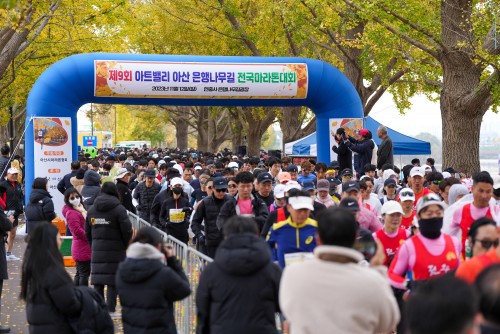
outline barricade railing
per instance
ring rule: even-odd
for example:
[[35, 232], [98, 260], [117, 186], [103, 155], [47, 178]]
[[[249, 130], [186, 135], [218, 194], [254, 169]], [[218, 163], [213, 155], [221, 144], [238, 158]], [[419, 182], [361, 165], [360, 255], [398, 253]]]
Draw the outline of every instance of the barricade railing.
[[[154, 226], [153, 226], [160, 234], [164, 242], [173, 246], [176, 256], [181, 263], [184, 271], [188, 278], [192, 292], [190, 296], [175, 304], [175, 308], [174, 312], [178, 333], [187, 334], [195, 333], [196, 325], [196, 310], [195, 297], [201, 273], [208, 263], [212, 262], [213, 259], [180, 241]], [[151, 226], [151, 224], [142, 219], [138, 216], [128, 211], [128, 217], [132, 224], [133, 228], [137, 231], [146, 226]]]

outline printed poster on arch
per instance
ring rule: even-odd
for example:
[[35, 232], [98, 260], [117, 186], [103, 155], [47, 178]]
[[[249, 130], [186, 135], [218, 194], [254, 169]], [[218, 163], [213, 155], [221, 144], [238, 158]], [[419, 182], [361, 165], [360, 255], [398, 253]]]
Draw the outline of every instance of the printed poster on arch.
[[[330, 148], [334, 146], [338, 146], [338, 142], [335, 139], [335, 134], [338, 128], [344, 128], [347, 136], [355, 137], [355, 132], [363, 128], [363, 118], [333, 118], [329, 120], [330, 136]], [[337, 155], [332, 149], [330, 152], [330, 161], [337, 161]]]

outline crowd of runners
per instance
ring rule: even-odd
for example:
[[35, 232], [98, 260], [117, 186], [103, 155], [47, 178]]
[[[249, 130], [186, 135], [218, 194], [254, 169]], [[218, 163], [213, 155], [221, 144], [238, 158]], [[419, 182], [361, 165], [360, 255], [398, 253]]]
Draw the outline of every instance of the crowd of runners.
[[[72, 255], [76, 263], [76, 276], [71, 280], [62, 265], [57, 228], [48, 223], [57, 216], [45, 178], [35, 178], [28, 204], [24, 208], [21, 183], [22, 165], [10, 165], [8, 146], [1, 149], [0, 170], [5, 170], [5, 180], [0, 184], [1, 228], [8, 241], [20, 216], [24, 212], [28, 233], [26, 254], [18, 254], [23, 262], [21, 297], [24, 301], [31, 333], [72, 333], [83, 328], [100, 328], [100, 332], [113, 332], [108, 318], [121, 317], [125, 333], [176, 333], [173, 303], [196, 293], [196, 333], [276, 333], [278, 320], [283, 333], [500, 333], [500, 185], [498, 176], [479, 171], [468, 177], [452, 166], [438, 172], [432, 158], [398, 167], [394, 165], [391, 140], [382, 126], [376, 134], [383, 140], [379, 147], [375, 146], [370, 132], [362, 128], [353, 139], [340, 129], [335, 133], [336, 145], [331, 149], [339, 156], [336, 161], [318, 162], [313, 159], [293, 160], [289, 157], [237, 155], [226, 149], [216, 153], [174, 149], [146, 148], [125, 151], [106, 149], [83, 153], [69, 166], [71, 170], [56, 186], [64, 196], [63, 212], [68, 234], [73, 236]], [[191, 287], [171, 247], [162, 243], [158, 229], [195, 248], [215, 260], [202, 271], [198, 288]], [[134, 233], [126, 210], [136, 214], [153, 226]], [[106, 304], [92, 310], [87, 303], [89, 298]], [[16, 260], [9, 245], [3, 259]], [[121, 305], [121, 314], [116, 312], [118, 297]], [[3, 279], [7, 279], [6, 262], [0, 261], [5, 267]], [[8, 332], [8, 327], [1, 327], [0, 332]]]

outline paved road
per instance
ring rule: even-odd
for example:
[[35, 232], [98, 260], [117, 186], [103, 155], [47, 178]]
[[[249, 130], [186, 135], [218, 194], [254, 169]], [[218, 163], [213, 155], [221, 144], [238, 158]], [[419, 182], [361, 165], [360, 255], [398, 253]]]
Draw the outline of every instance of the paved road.
[[[21, 261], [11, 261], [7, 262], [8, 266], [9, 280], [4, 281], [4, 285], [2, 293], [1, 312], [1, 323], [11, 328], [11, 333], [29, 333], [26, 319], [25, 306], [24, 302], [19, 300], [20, 289], [21, 271], [22, 259], [24, 255], [24, 251], [26, 245], [24, 241], [25, 236], [17, 235], [14, 244], [13, 254], [21, 259]], [[115, 319], [115, 333], [123, 333], [121, 319]], [[71, 276], [73, 276], [75, 272], [75, 268], [67, 268]], [[116, 309], [120, 310], [119, 305]]]

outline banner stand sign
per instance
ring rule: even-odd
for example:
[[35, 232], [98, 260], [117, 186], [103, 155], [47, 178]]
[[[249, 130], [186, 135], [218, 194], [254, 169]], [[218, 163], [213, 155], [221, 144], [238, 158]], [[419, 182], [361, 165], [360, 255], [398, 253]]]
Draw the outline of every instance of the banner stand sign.
[[44, 177], [48, 179], [48, 190], [52, 197], [56, 214], [63, 219], [62, 210], [64, 203], [64, 196], [57, 189], [57, 185], [67, 172], [72, 161], [72, 142], [71, 121], [71, 117], [34, 117], [33, 121], [34, 133], [34, 177]]

